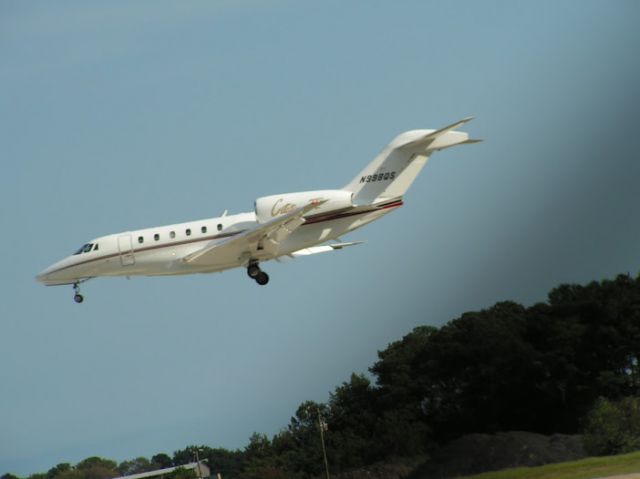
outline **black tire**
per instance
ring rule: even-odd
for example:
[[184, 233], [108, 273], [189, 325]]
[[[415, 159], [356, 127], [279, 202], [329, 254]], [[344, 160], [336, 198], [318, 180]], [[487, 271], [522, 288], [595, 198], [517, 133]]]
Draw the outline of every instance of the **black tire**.
[[247, 275], [253, 279], [256, 279], [261, 272], [262, 272], [258, 264], [254, 263], [255, 264], [250, 264], [247, 268]]
[[269, 281], [269, 276], [264, 272], [260, 271], [260, 272], [256, 277], [255, 279], [258, 284], [262, 286], [266, 285]]
[[74, 296], [74, 301], [77, 303], [82, 303], [84, 299], [82, 295], [78, 293], [77, 292]]

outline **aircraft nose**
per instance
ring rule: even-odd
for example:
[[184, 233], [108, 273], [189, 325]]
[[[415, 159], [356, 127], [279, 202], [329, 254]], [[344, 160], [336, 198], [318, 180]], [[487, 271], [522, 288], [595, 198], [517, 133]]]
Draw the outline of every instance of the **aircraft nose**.
[[67, 257], [51, 265], [37, 274], [34, 279], [43, 284], [48, 286], [66, 284], [72, 284], [78, 281], [78, 277], [76, 276], [75, 265], [73, 262], [73, 257]]
[[46, 269], [42, 271], [35, 276], [36, 281], [41, 283], [45, 283], [50, 273], [50, 268], [46, 268]]
[[35, 276], [35, 280], [46, 285], [56, 280], [57, 278], [55, 274], [57, 269], [57, 263], [46, 268], [40, 272]]

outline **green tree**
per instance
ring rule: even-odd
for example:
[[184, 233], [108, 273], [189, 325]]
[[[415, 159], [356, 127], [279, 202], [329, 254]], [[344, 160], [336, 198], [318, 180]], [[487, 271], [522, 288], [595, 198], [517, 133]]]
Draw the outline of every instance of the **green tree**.
[[640, 398], [634, 397], [627, 397], [618, 401], [612, 402], [604, 398], [598, 399], [586, 418], [585, 423], [583, 440], [586, 451], [592, 455], [611, 455], [632, 452], [640, 449]]
[[586, 286], [574, 285], [562, 285], [549, 292], [549, 305], [540, 305], [530, 310], [529, 339], [539, 353], [538, 367], [540, 371], [537, 383], [540, 394], [539, 404], [546, 405], [544, 419], [548, 423], [547, 430], [554, 425], [570, 432], [576, 431], [581, 417], [585, 415], [599, 395], [613, 400], [639, 393], [638, 354], [640, 350], [640, 278], [633, 279], [627, 275], [620, 275], [616, 279], [590, 283]]
[[137, 457], [137, 458], [121, 462], [118, 466], [118, 470], [121, 475], [129, 475], [136, 474], [153, 470], [154, 466], [147, 458], [143, 457]]
[[243, 466], [239, 476], [244, 479], [257, 479], [268, 478], [275, 479], [288, 477], [285, 471], [278, 464], [279, 462], [271, 442], [265, 434], [260, 434], [254, 432], [250, 438], [248, 445], [244, 449], [242, 462]]
[[95, 457], [90, 457], [78, 463], [73, 470], [62, 473], [59, 477], [63, 477], [63, 479], [109, 479], [120, 476], [119, 475], [116, 462], [111, 460], [93, 456]]
[[170, 456], [165, 453], [160, 453], [155, 455], [150, 459], [154, 469], [161, 469], [168, 468], [173, 466], [173, 462]]
[[72, 467], [70, 463], [59, 463], [59, 464], [50, 469], [47, 473], [47, 477], [50, 479], [56, 478], [56, 477], [65, 472], [69, 471], [73, 468]]
[[[576, 433], [581, 419], [599, 395], [612, 399], [640, 394], [640, 279], [622, 275], [614, 279], [583, 285], [562, 285], [549, 292], [549, 303], [526, 308], [513, 302], [503, 302], [478, 312], [469, 312], [439, 328], [421, 327], [379, 353], [379, 359], [370, 370], [377, 378], [378, 392], [377, 411], [380, 418], [397, 417], [424, 430], [397, 452], [407, 453], [412, 443], [432, 431], [433, 437], [441, 441], [466, 433], [521, 429], [545, 433], [558, 432]], [[401, 430], [416, 430], [403, 425], [395, 429], [399, 438], [407, 437]]]
[[232, 451], [222, 448], [212, 448], [208, 446], [201, 445], [199, 446], [191, 445], [182, 450], [174, 452], [173, 463], [177, 465], [183, 465], [196, 461], [196, 452], [201, 461], [206, 461], [213, 475], [219, 473], [224, 477], [233, 477], [238, 474], [242, 467], [243, 452], [239, 451]]
[[115, 470], [117, 469], [117, 465], [115, 461], [94, 456], [82, 460], [74, 467], [79, 470], [87, 470], [98, 467]]
[[88, 475], [87, 471], [82, 471], [72, 468], [60, 472], [56, 475], [56, 479], [85, 479]]
[[272, 444], [280, 460], [280, 465], [292, 474], [315, 476], [320, 474], [324, 468], [322, 449], [318, 426], [318, 412], [323, 416], [327, 416], [327, 406], [313, 401], [304, 401], [297, 409], [295, 415], [290, 420], [287, 430], [275, 436]]
[[181, 450], [175, 451], [173, 457], [173, 462], [175, 466], [185, 465], [196, 461], [196, 452], [201, 450], [206, 446], [199, 446], [191, 445]]
[[[411, 423], [422, 428], [422, 434], [423, 450], [427, 447], [429, 431], [432, 427], [437, 439], [447, 439], [469, 431], [493, 431], [526, 419], [521, 416], [526, 407], [526, 381], [535, 353], [523, 337], [526, 330], [525, 308], [515, 303], [503, 302], [483, 311], [466, 313], [439, 329], [424, 327], [417, 328], [411, 333], [379, 354], [380, 360], [370, 369], [378, 378], [381, 400], [385, 410], [395, 411], [392, 415], [403, 419], [409, 432]], [[404, 453], [420, 449], [407, 443]]]
[[206, 460], [211, 472], [214, 477], [219, 473], [224, 478], [232, 478], [237, 476], [242, 468], [243, 453], [240, 451], [231, 451], [224, 448], [216, 448], [204, 447], [200, 453], [200, 460]]
[[377, 394], [370, 382], [364, 375], [352, 374], [348, 382], [344, 382], [331, 394], [326, 419], [327, 423], [326, 442], [331, 470], [337, 472], [349, 468], [358, 467], [373, 462], [379, 453], [378, 441], [375, 435], [378, 425], [378, 413], [376, 409]]

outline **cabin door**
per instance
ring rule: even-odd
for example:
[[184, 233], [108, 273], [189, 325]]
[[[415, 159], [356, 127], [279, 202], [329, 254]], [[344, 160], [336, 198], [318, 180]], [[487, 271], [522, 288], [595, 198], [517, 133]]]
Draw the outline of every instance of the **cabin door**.
[[135, 264], [135, 258], [133, 249], [132, 244], [132, 239], [130, 234], [127, 234], [118, 236], [118, 247], [120, 256], [121, 266], [130, 266]]

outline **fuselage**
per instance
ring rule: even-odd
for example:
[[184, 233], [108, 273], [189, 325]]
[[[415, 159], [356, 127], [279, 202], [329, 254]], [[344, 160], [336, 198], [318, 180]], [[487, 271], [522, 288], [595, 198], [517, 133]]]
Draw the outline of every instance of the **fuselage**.
[[[181, 260], [211, 242], [218, 243], [256, 227], [259, 223], [254, 212], [237, 214], [113, 234], [96, 238], [86, 243], [75, 253], [53, 264], [38, 274], [36, 279], [46, 285], [74, 284], [94, 277], [113, 276], [139, 276], [174, 275], [217, 272], [245, 265], [246, 261], [242, 258], [221, 256], [205, 264], [192, 264]], [[402, 202], [398, 200], [386, 204], [337, 210], [309, 216], [304, 224], [283, 241], [278, 251], [278, 257], [334, 239], [369, 223], [400, 206]], [[273, 259], [273, 255], [255, 251], [250, 258], [255, 261], [265, 261]]]
[[397, 136], [345, 186], [339, 189], [295, 192], [260, 197], [255, 200], [254, 211], [183, 223], [112, 234], [94, 239], [85, 244], [75, 253], [55, 263], [37, 275], [37, 280], [47, 285], [73, 284], [76, 303], [84, 300], [79, 291], [79, 283], [91, 278], [106, 276], [136, 276], [175, 275], [216, 272], [238, 267], [246, 267], [248, 276], [262, 286], [268, 283], [269, 275], [260, 269], [260, 263], [286, 256], [296, 257], [342, 249], [362, 242], [332, 242], [340, 237], [381, 217], [402, 205], [404, 195], [427, 162], [432, 153], [458, 145], [478, 142], [465, 133], [453, 130], [471, 120], [466, 118], [436, 130], [410, 130]]

